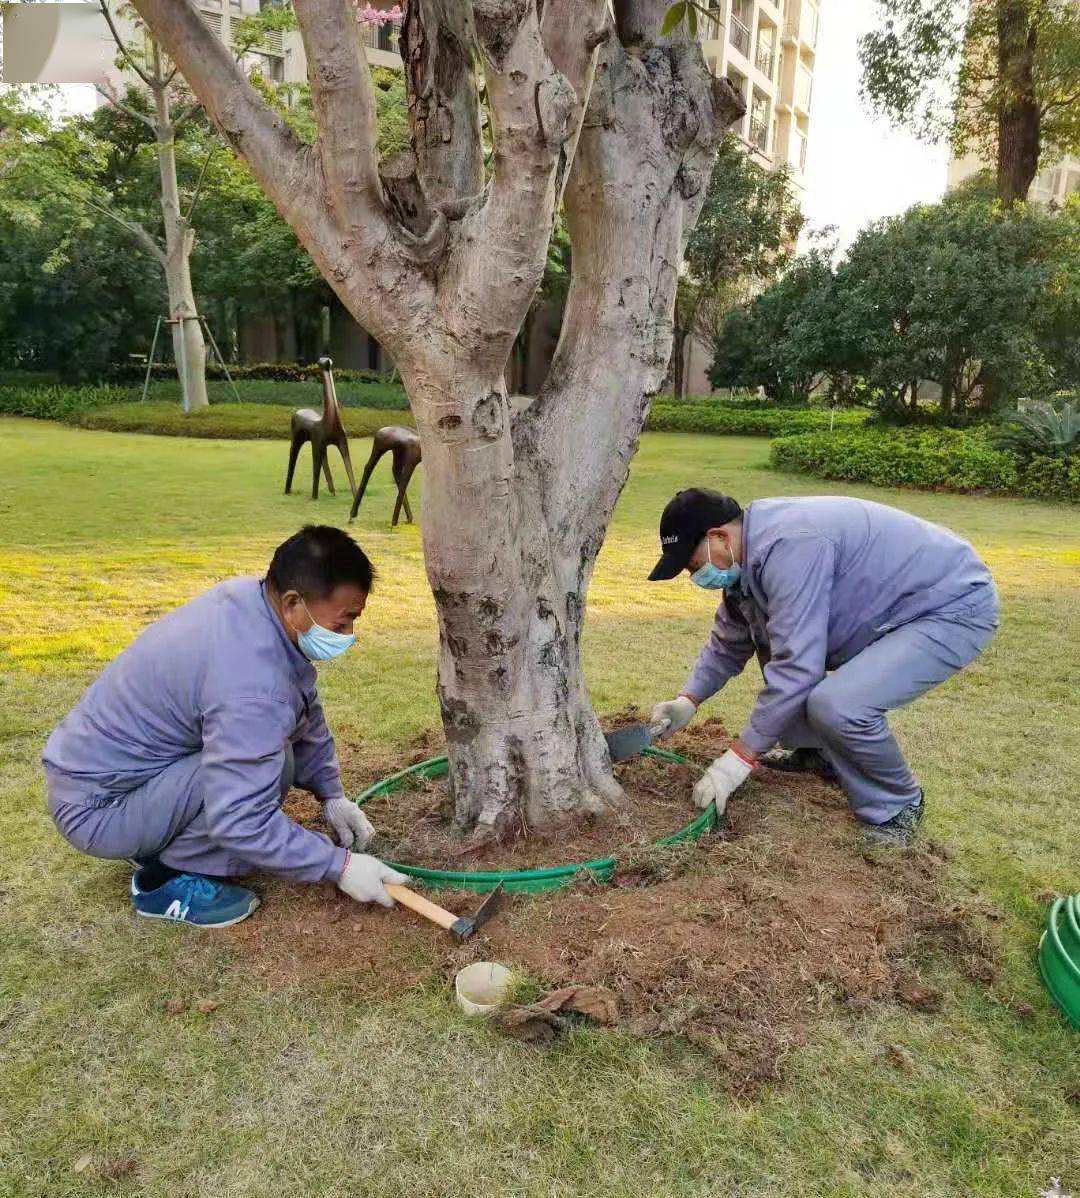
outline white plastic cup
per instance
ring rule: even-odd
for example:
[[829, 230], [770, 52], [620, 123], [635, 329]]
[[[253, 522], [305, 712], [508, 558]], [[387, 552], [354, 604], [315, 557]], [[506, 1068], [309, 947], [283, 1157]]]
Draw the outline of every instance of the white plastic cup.
[[508, 993], [513, 976], [511, 971], [502, 965], [494, 962], [476, 962], [457, 972], [455, 980], [455, 992], [458, 1004], [465, 1013], [470, 1016], [485, 1015], [496, 1009]]

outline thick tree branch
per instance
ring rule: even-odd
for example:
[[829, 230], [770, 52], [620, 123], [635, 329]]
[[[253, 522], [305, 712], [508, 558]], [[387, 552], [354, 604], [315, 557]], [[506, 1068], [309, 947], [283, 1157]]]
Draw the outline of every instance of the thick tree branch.
[[515, 445], [524, 470], [527, 462], [543, 481], [545, 523], [574, 564], [575, 576], [560, 580], [567, 587], [579, 587], [587, 581], [614, 503], [625, 482], [651, 398], [663, 383], [671, 351], [675, 297], [684, 245], [703, 202], [716, 144], [724, 130], [746, 109], [728, 82], [711, 77], [697, 45], [680, 32], [670, 39], [659, 38], [665, 0], [640, 0], [620, 6], [624, 32], [634, 35], [632, 52], [613, 38], [603, 49], [566, 195], [566, 210], [574, 253], [570, 288], [559, 346], [541, 394], [515, 425]]
[[483, 187], [483, 171], [479, 100], [472, 60], [474, 37], [470, 6], [460, 0], [410, 0], [405, 9], [400, 44], [408, 91], [411, 138], [424, 193], [432, 206], [478, 195]]
[[495, 172], [482, 208], [462, 220], [440, 290], [440, 306], [445, 324], [462, 345], [489, 358], [492, 366], [501, 370], [542, 275], [553, 220], [557, 168], [577, 98], [564, 76], [554, 68], [541, 40], [535, 0], [473, 0], [474, 23], [484, 66], [492, 123]]
[[374, 90], [350, 0], [295, 0], [294, 9], [304, 42], [313, 101], [318, 127], [317, 145], [326, 182], [327, 194], [337, 225], [344, 233], [383, 217], [376, 148], [377, 134]]

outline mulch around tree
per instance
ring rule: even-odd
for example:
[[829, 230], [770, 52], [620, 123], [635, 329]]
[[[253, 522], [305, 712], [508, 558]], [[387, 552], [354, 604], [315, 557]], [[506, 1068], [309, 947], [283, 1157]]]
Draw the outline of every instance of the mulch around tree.
[[[449, 869], [510, 868], [581, 861], [615, 853], [621, 863], [610, 886], [585, 879], [549, 895], [507, 895], [504, 907], [474, 940], [463, 946], [410, 912], [360, 906], [330, 886], [301, 886], [268, 879], [258, 883], [265, 904], [253, 918], [223, 933], [244, 972], [275, 988], [329, 976], [363, 1000], [389, 1000], [419, 986], [450, 985], [456, 971], [473, 960], [491, 959], [519, 969], [546, 987], [601, 986], [615, 995], [621, 1029], [645, 1037], [681, 1036], [709, 1054], [730, 1090], [744, 1096], [782, 1078], [785, 1055], [805, 1040], [814, 1022], [840, 1007], [854, 1014], [876, 1002], [896, 1001], [932, 1016], [943, 996], [918, 978], [918, 963], [930, 946], [949, 956], [967, 978], [989, 985], [997, 974], [996, 912], [984, 903], [959, 904], [946, 895], [945, 850], [925, 841], [909, 852], [864, 849], [841, 791], [812, 777], [762, 771], [732, 798], [722, 832], [690, 845], [656, 850], [650, 842], [690, 820], [693, 771], [645, 760], [619, 768], [633, 819], [601, 818], [564, 831], [557, 840], [483, 847], [473, 856], [440, 862]], [[368, 810], [377, 829], [396, 838], [423, 824], [436, 828], [446, 784], [426, 783]], [[696, 726], [665, 744], [703, 765], [724, 750], [730, 737], [715, 719]], [[402, 767], [402, 760], [354, 762], [343, 752], [343, 774], [355, 791]], [[459, 891], [437, 891], [431, 897], [456, 913], [474, 911], [482, 897]], [[286, 808], [297, 821], [318, 826], [318, 804], [308, 796], [292, 796]], [[408, 759], [421, 760], [441, 751], [436, 736], [418, 741]]]

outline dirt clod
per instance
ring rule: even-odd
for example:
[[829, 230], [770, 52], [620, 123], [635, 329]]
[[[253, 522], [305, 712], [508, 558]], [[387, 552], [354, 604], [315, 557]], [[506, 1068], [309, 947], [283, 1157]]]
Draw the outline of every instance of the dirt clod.
[[[499, 960], [551, 990], [603, 989], [617, 1005], [620, 1027], [634, 1035], [682, 1037], [710, 1056], [731, 1092], [747, 1096], [782, 1077], [785, 1058], [806, 1038], [813, 1023], [841, 1006], [852, 1017], [907, 985], [921, 987], [908, 997], [917, 1010], [940, 1008], [942, 994], [917, 980], [926, 953], [945, 954], [969, 977], [988, 979], [996, 975], [998, 930], [977, 902], [958, 904], [945, 896], [945, 862], [917, 841], [912, 851], [870, 863], [860, 853], [859, 832], [841, 792], [812, 776], [764, 773], [733, 796], [723, 831], [669, 854], [644, 843], [621, 854], [613, 885], [587, 880], [553, 893], [508, 895], [501, 911], [467, 944], [460, 947], [409, 911], [359, 906], [335, 889], [266, 881], [264, 904], [257, 916], [222, 932], [246, 978], [273, 987], [331, 977], [359, 1000], [390, 999], [433, 982], [450, 988], [454, 973], [472, 960]], [[672, 831], [691, 817], [692, 774], [651, 761], [625, 782], [633, 819], [643, 808], [665, 809], [663, 831]], [[611, 834], [597, 825], [570, 830], [547, 846], [511, 846], [562, 863], [612, 853]], [[671, 747], [698, 762], [708, 762], [730, 743], [722, 724], [711, 720], [672, 739]], [[565, 1014], [538, 1009], [511, 1017], [509, 1034], [542, 1039], [555, 1037], [568, 1023]], [[352, 793], [400, 767], [401, 758], [353, 762], [342, 752], [346, 782]], [[478, 895], [443, 890], [433, 897], [458, 914], [476, 911]], [[524, 863], [498, 856], [507, 846], [482, 848], [479, 856], [496, 868]], [[288, 812], [304, 822], [318, 817], [318, 805], [289, 802]], [[407, 829], [390, 824], [390, 801], [375, 827], [393, 837]], [[419, 761], [441, 750], [430, 736], [410, 756]], [[412, 810], [430, 814], [431, 796]]]
[[891, 1044], [886, 1047], [885, 1055], [892, 1064], [903, 1073], [910, 1074], [914, 1073], [914, 1063], [909, 1053], [901, 1046], [897, 1044]]
[[496, 1013], [492, 1018], [493, 1025], [502, 1033], [515, 1039], [529, 1043], [546, 1044], [561, 1036], [569, 1027], [569, 1020], [538, 1004], [512, 1005]]
[[163, 1007], [167, 1015], [175, 1015], [179, 1014], [185, 1010], [187, 1005], [185, 999], [175, 998], [166, 1000]]
[[214, 1000], [205, 999], [196, 1002], [196, 1009], [200, 1014], [207, 1015], [217, 1009], [219, 1003]]
[[897, 985], [896, 996], [901, 1003], [915, 1010], [926, 1012], [936, 1012], [941, 1009], [943, 1002], [943, 995], [937, 988], [911, 980], [904, 980]]

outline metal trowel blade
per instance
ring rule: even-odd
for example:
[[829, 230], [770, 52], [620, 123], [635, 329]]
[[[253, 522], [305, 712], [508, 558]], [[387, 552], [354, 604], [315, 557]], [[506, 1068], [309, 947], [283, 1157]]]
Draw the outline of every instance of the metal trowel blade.
[[647, 725], [636, 724], [606, 734], [606, 741], [612, 762], [620, 762], [636, 756], [653, 742], [653, 733]]

